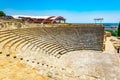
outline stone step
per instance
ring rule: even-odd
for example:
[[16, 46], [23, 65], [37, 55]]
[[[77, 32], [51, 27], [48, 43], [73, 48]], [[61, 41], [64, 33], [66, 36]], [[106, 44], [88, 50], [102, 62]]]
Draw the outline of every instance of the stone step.
[[60, 48], [58, 48], [57, 47], [50, 50], [51, 51], [51, 55], [57, 54], [60, 53], [66, 53], [68, 52], [64, 49]]
[[[0, 49], [3, 51], [5, 47], [4, 46], [9, 43], [9, 41], [13, 40], [18, 38], [18, 36], [10, 36], [6, 38], [1, 41], [0, 42], [0, 46], [1, 44]], [[6, 46], [9, 47], [11, 46]]]
[[11, 30], [6, 30], [4, 31], [0, 31], [0, 36], [2, 34], [11, 33]]
[[3, 33], [5, 34], [0, 34], [0, 38], [5, 37], [11, 35], [15, 35], [12, 33]]
[[17, 39], [18, 41], [20, 37], [18, 36], [15, 37], [7, 42], [7, 43], [4, 44], [3, 48], [6, 48], [4, 47], [9, 46], [10, 49], [12, 45], [16, 43], [14, 43]]
[[18, 48], [20, 44], [22, 44], [27, 41], [23, 40], [25, 39], [20, 38], [17, 40], [15, 40], [10, 49], [10, 51], [16, 51], [14, 52], [21, 51], [21, 48]]

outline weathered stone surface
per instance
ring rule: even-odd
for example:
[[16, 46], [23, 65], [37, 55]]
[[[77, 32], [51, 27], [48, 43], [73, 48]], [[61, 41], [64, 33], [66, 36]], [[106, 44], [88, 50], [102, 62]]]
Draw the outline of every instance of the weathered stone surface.
[[[38, 76], [40, 75], [35, 72], [33, 75], [34, 71], [37, 71], [44, 76], [47, 76], [53, 79], [58, 80], [119, 80], [120, 78], [120, 71], [119, 66], [120, 68], [120, 63], [118, 59], [114, 53], [113, 49], [111, 49], [113, 53], [114, 54], [108, 54], [111, 52], [108, 52], [108, 48], [104, 49], [107, 51], [103, 52], [102, 53], [103, 39], [104, 29], [102, 25], [71, 25], [64, 27], [60, 25], [58, 26], [60, 27], [53, 27], [51, 28], [42, 26], [42, 27], [27, 28], [21, 29], [17, 29], [5, 31], [1, 31], [0, 34], [0, 49], [1, 69], [4, 67], [3, 73], [7, 72], [7, 70], [11, 77], [12, 76], [19, 74], [17, 70], [21, 69], [21, 73], [20, 76], [19, 77], [15, 77], [15, 80], [18, 78], [18, 80], [21, 79], [25, 78], [29, 80], [28, 76]], [[11, 72], [9, 70], [16, 71], [17, 74]], [[26, 68], [29, 74], [28, 75], [23, 71], [26, 71]], [[35, 79], [31, 78], [34, 80], [40, 80], [36, 77], [33, 78]], [[21, 74], [25, 73], [25, 76], [21, 77]], [[7, 67], [3, 65], [7, 65], [8, 69]], [[0, 74], [3, 76], [5, 75]], [[27, 67], [30, 66], [32, 67]]]
[[19, 20], [13, 20], [15, 19], [7, 20], [0, 19], [0, 31], [7, 30], [17, 29], [21, 28], [25, 28], [25, 23]]
[[37, 69], [26, 65], [21, 62], [17, 57], [15, 58], [14, 56], [10, 55], [11, 56], [6, 56], [5, 53], [1, 53], [0, 56], [0, 80], [53, 80], [46, 77], [44, 77], [41, 75], [40, 74], [37, 70]]
[[[79, 80], [91, 80], [89, 79], [96, 80], [115, 80], [113, 79], [119, 80], [120, 78], [120, 71], [119, 66], [120, 68], [120, 63], [116, 56], [114, 55], [116, 54], [109, 54], [100, 52], [92, 51], [86, 51], [82, 50], [84, 51], [76, 51], [68, 53], [63, 56], [62, 56], [61, 60], [62, 58], [64, 63], [61, 65], [65, 64], [64, 65], [74, 71], [70, 72], [75, 74], [73, 75], [75, 76], [79, 76]], [[77, 78], [78, 77], [74, 78], [77, 79]]]

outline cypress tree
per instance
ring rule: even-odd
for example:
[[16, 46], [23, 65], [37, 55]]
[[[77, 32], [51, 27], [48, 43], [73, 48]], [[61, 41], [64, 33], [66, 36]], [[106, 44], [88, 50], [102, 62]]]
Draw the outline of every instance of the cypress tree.
[[119, 21], [118, 30], [118, 36], [120, 36], [120, 23]]

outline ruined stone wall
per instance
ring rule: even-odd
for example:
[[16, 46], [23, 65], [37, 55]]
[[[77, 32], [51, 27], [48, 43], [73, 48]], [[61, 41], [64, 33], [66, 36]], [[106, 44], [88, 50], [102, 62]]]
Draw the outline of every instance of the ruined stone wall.
[[25, 26], [26, 26], [24, 22], [17, 20], [13, 19], [9, 20], [0, 19], [0, 31], [7, 30], [17, 29], [21, 28], [25, 28]]
[[83, 24], [81, 25], [68, 25], [65, 27], [61, 27], [63, 26], [56, 27], [44, 28], [47, 32], [48, 33], [52, 36], [53, 36], [55, 40], [57, 40], [62, 46], [63, 44], [65, 49], [66, 48], [68, 47], [74, 50], [102, 50], [103, 46], [104, 30], [104, 29], [103, 25], [91, 25]]

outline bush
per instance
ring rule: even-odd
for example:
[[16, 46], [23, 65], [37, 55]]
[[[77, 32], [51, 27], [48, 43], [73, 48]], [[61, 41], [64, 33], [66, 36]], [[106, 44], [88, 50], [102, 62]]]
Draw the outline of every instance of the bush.
[[118, 36], [118, 31], [108, 30], [105, 31], [111, 32], [112, 36]]
[[112, 35], [114, 36], [118, 36], [117, 31], [112, 31]]
[[2, 11], [0, 11], [0, 17], [5, 16], [7, 15]]

